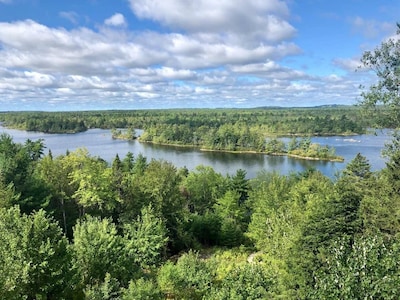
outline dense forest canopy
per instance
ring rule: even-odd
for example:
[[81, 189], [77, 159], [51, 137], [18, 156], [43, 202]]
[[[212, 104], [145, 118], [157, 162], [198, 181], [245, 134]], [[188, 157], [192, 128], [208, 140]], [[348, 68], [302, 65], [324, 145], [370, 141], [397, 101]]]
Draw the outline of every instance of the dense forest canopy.
[[371, 172], [369, 163], [361, 154], [357, 155], [334, 180], [314, 170], [283, 176], [266, 170], [251, 180], [246, 178], [246, 172], [240, 169], [232, 176], [219, 174], [210, 167], [198, 166], [195, 170], [179, 169], [164, 160], [148, 160], [142, 155], [134, 156], [130, 153], [123, 157], [116, 156], [111, 165], [81, 149], [55, 157], [43, 154], [44, 145], [41, 140], [17, 144], [5, 133], [0, 138], [0, 270], [0, 298], [5, 299], [290, 299], [324, 299], [332, 297], [340, 299], [362, 299], [372, 294], [378, 299], [396, 299], [400, 292], [399, 250], [400, 216], [399, 149], [397, 143], [388, 148], [388, 166], [379, 172]]

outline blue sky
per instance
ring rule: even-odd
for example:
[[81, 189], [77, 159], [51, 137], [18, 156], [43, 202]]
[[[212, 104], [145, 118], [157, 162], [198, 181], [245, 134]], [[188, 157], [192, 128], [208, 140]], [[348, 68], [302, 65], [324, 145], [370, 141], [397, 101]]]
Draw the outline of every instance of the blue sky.
[[359, 85], [368, 85], [376, 79], [366, 70], [355, 71], [364, 51], [373, 49], [386, 39], [394, 36], [400, 13], [399, 0], [297, 0], [73, 0], [65, 1], [45, 0], [0, 0], [0, 111], [15, 110], [76, 110], [211, 107], [308, 106], [332, 104], [355, 104], [359, 99]]

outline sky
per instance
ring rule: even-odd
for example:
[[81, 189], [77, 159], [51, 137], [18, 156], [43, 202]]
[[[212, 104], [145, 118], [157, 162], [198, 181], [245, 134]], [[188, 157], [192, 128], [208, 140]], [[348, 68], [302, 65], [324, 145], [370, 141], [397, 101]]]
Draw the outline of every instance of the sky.
[[359, 67], [362, 54], [377, 47], [383, 41], [395, 35], [396, 23], [400, 21], [400, 1], [392, 0], [156, 0], [0, 0], [0, 111], [36, 110], [51, 111], [113, 109], [204, 108], [248, 108], [266, 106], [298, 107], [339, 104], [356, 104], [360, 99], [360, 85], [368, 86], [376, 80], [372, 73]]

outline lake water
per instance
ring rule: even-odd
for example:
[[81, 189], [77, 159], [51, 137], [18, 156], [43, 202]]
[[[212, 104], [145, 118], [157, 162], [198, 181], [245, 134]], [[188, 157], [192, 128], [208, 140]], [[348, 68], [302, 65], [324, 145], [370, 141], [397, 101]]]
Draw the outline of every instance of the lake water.
[[136, 156], [141, 153], [149, 160], [154, 159], [163, 159], [172, 163], [177, 167], [186, 167], [191, 171], [199, 165], [211, 166], [216, 171], [224, 175], [229, 174], [235, 174], [238, 169], [246, 170], [248, 177], [253, 178], [261, 171], [275, 171], [286, 175], [292, 172], [298, 172], [313, 168], [317, 169], [327, 176], [334, 177], [337, 172], [341, 170], [359, 153], [368, 158], [373, 171], [382, 169], [385, 165], [385, 161], [381, 154], [384, 144], [390, 140], [390, 136], [385, 132], [378, 131], [376, 135], [362, 135], [347, 137], [338, 136], [328, 137], [313, 137], [311, 141], [336, 148], [336, 154], [345, 158], [345, 163], [302, 160], [278, 156], [270, 156], [262, 154], [247, 154], [204, 152], [197, 149], [155, 145], [142, 143], [135, 141], [113, 140], [110, 130], [92, 129], [85, 132], [73, 134], [48, 134], [36, 132], [29, 132], [5, 128], [0, 126], [0, 133], [4, 132], [10, 134], [15, 142], [23, 143], [28, 139], [34, 140], [43, 139], [47, 150], [51, 149], [53, 156], [65, 154], [67, 150], [72, 151], [78, 148], [86, 148], [91, 155], [100, 157], [111, 163], [117, 153], [121, 159], [130, 151]]

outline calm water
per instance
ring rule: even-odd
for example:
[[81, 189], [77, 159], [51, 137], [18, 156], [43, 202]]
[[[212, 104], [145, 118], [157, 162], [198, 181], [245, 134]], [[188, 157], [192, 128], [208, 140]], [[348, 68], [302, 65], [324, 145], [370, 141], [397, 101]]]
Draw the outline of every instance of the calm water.
[[249, 178], [255, 177], [261, 170], [272, 171], [277, 171], [282, 174], [303, 171], [311, 167], [316, 168], [326, 175], [332, 177], [346, 166], [355, 156], [359, 152], [369, 160], [373, 170], [382, 169], [385, 165], [385, 161], [380, 155], [386, 141], [390, 141], [390, 137], [384, 132], [379, 132], [375, 135], [363, 135], [348, 137], [335, 136], [331, 137], [318, 137], [312, 138], [312, 142], [331, 146], [336, 149], [336, 154], [345, 158], [345, 163], [299, 160], [286, 157], [271, 156], [260, 154], [241, 154], [206, 152], [194, 149], [144, 144], [134, 141], [112, 140], [111, 130], [92, 129], [82, 133], [72, 134], [47, 134], [36, 132], [29, 132], [5, 128], [0, 126], [0, 131], [10, 134], [15, 142], [24, 143], [28, 138], [32, 140], [43, 139], [47, 149], [51, 149], [53, 156], [65, 154], [67, 149], [71, 151], [84, 147], [94, 156], [98, 156], [111, 163], [117, 152], [121, 159], [130, 151], [136, 156], [141, 153], [149, 160], [154, 159], [163, 159], [172, 163], [177, 167], [187, 167], [190, 171], [199, 165], [211, 166], [216, 171], [224, 175], [233, 174], [239, 169], [245, 169]]

